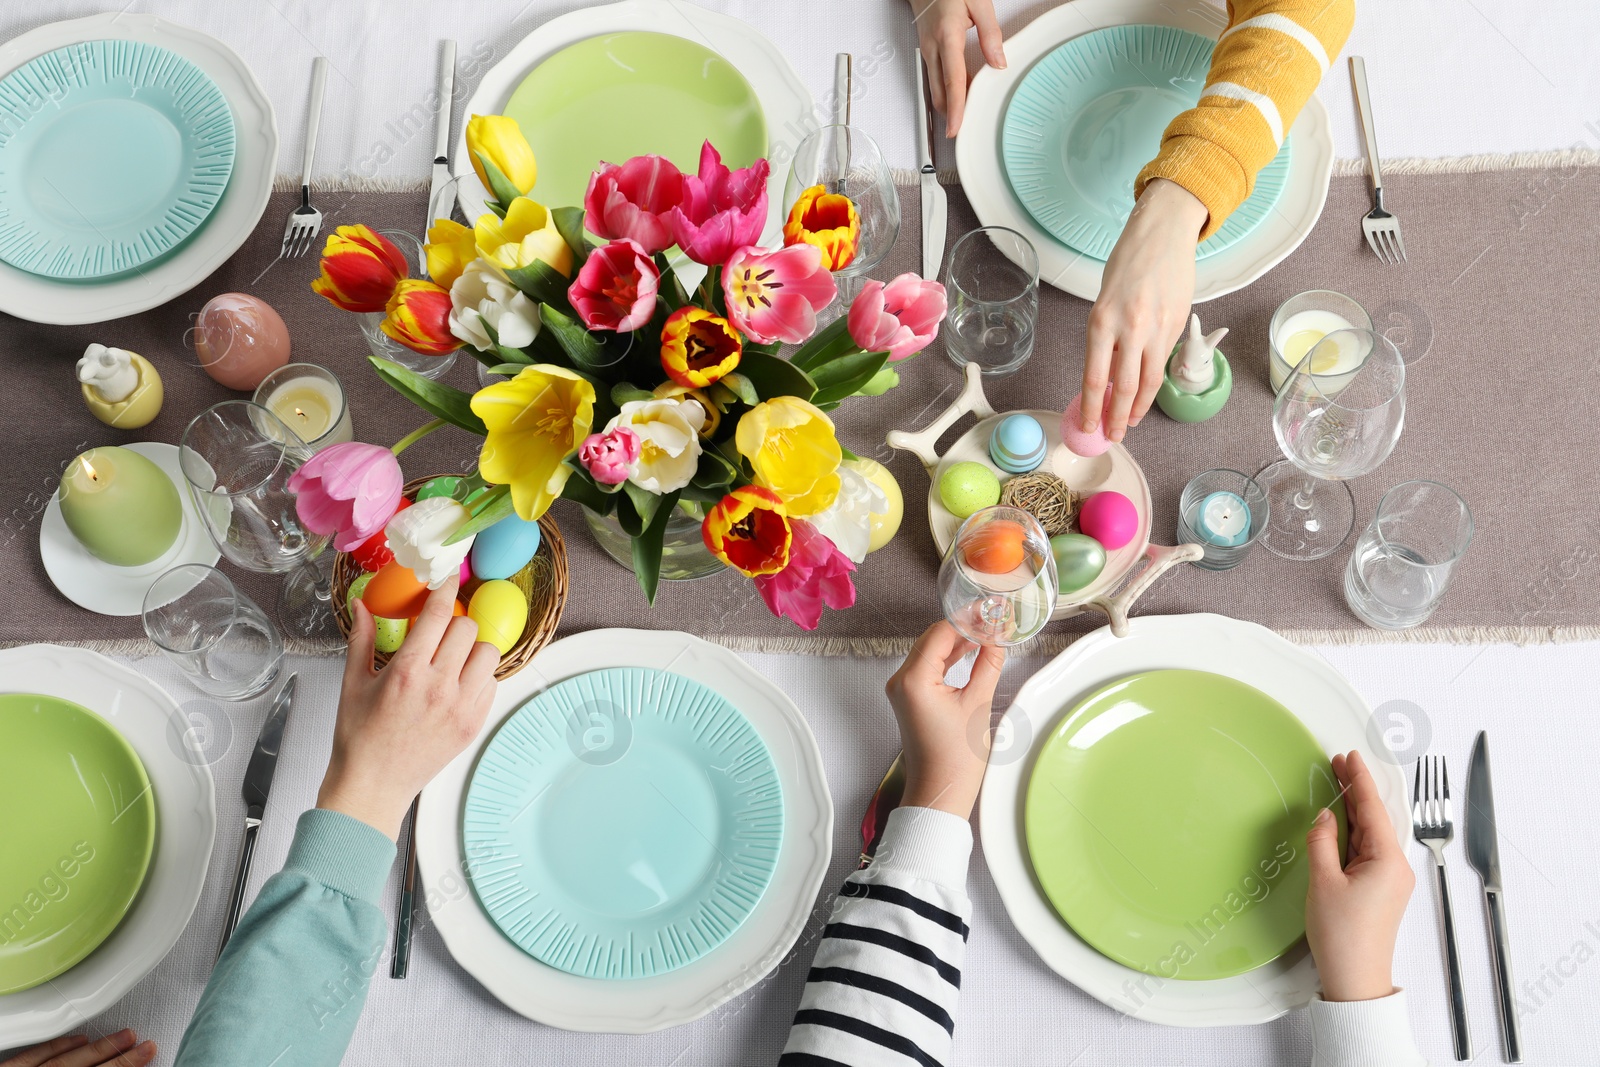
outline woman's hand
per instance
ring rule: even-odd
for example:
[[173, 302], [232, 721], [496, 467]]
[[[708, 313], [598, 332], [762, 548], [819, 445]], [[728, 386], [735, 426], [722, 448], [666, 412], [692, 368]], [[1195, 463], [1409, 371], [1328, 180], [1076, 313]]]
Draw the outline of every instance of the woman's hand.
[[1321, 977], [1325, 1001], [1354, 1001], [1380, 998], [1393, 994], [1392, 964], [1398, 928], [1416, 880], [1386, 812], [1375, 781], [1358, 751], [1346, 756], [1333, 756], [1333, 769], [1345, 792], [1348, 827], [1348, 863], [1340, 863], [1336, 821], [1330, 810], [1322, 811], [1307, 838], [1311, 869], [1306, 912], [1308, 942]]
[[904, 751], [906, 782], [901, 805], [908, 807], [931, 807], [969, 819], [983, 780], [990, 740], [989, 718], [993, 696], [1006, 657], [1003, 647], [981, 646], [965, 688], [944, 684], [945, 673], [977, 646], [962, 639], [948, 623], [941, 620], [923, 633], [885, 689], [898, 722]]
[[990, 0], [910, 0], [918, 32], [921, 53], [927, 65], [930, 90], [935, 108], [946, 115], [946, 137], [955, 137], [960, 128], [969, 80], [966, 71], [965, 48], [968, 29], [976, 27], [982, 53], [988, 65], [1002, 69], [1006, 66], [1002, 35]]
[[1194, 292], [1196, 240], [1208, 217], [1207, 209], [1195, 196], [1176, 183], [1158, 178], [1147, 183], [1106, 264], [1100, 292], [1089, 314], [1083, 384], [1082, 421], [1085, 432], [1096, 430], [1103, 407], [1102, 397], [1108, 382], [1115, 382], [1105, 434], [1113, 441], [1122, 441], [1127, 427], [1136, 425], [1148, 411], [1161, 384], [1166, 363], [1187, 322]]
[[375, 626], [371, 614], [359, 600], [352, 605], [354, 627], [350, 638], [332, 754], [318, 798], [318, 807], [342, 811], [395, 838], [415, 794], [476, 737], [494, 699], [499, 652], [490, 644], [477, 641], [477, 624], [466, 617], [452, 617], [458, 582], [454, 577], [430, 595], [400, 649], [381, 672], [372, 667]]
[[1, 1063], [0, 1067], [144, 1067], [154, 1059], [158, 1048], [153, 1041], [139, 1042], [133, 1029], [125, 1029], [92, 1043], [83, 1035], [66, 1036], [26, 1049]]

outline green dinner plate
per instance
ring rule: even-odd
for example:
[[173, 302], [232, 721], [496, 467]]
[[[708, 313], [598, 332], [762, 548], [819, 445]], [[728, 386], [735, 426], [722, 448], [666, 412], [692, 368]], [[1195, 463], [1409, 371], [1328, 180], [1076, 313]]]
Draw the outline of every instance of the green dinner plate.
[[766, 154], [769, 139], [764, 112], [752, 87], [732, 64], [700, 44], [673, 35], [646, 32], [621, 32], [589, 38], [558, 51], [536, 67], [513, 93], [503, 113], [516, 120], [535, 153], [539, 171], [534, 198], [550, 207], [581, 206], [590, 176], [601, 162], [621, 163], [642, 153], [663, 155], [688, 174], [696, 171], [703, 141], [710, 140], [729, 167], [745, 167]]
[[751, 723], [719, 694], [681, 675], [641, 668], [613, 668], [573, 677], [544, 691], [508, 718], [485, 749], [467, 789], [463, 817], [463, 846], [473, 887], [491, 920], [521, 949], [552, 967], [591, 978], [628, 979], [660, 974], [691, 963], [724, 942], [756, 907], [773, 873], [782, 839], [782, 791], [771, 756]]
[[139, 757], [115, 727], [86, 708], [48, 695], [0, 694], [0, 912], [0, 994], [12, 993], [38, 985], [66, 971], [89, 954], [115, 930], [136, 897], [152, 858], [156, 829], [156, 810], [150, 783]]
[[172, 252], [203, 224], [220, 200], [231, 174], [235, 149], [233, 115], [220, 89], [191, 61], [158, 46], [127, 40], [98, 40], [71, 45], [35, 58], [0, 81], [0, 259], [20, 269], [52, 278], [90, 282], [127, 274]]
[[1027, 847], [1039, 884], [1059, 916], [1094, 949], [1126, 966], [1167, 979], [1206, 981], [1243, 974], [1279, 957], [1303, 937], [1308, 870], [1304, 842], [1318, 809], [1334, 803], [1343, 844], [1345, 814], [1328, 757], [1295, 715], [1257, 689], [1223, 676], [1186, 669], [1140, 673], [1100, 689], [1075, 706], [1046, 739], [1026, 790], [1024, 817]]
[[[1108, 257], [1133, 207], [1135, 176], [1159, 151], [1162, 135], [1171, 120], [1197, 103], [1207, 75], [1215, 42], [1187, 30], [1157, 25], [1122, 25], [1094, 31], [1068, 41], [1040, 59], [1019, 82], [1005, 113], [1001, 138], [1004, 167], [1013, 191], [1034, 220], [1069, 247], [1102, 261]], [[1258, 174], [1251, 194], [1228, 218], [1218, 232], [1197, 247], [1197, 259], [1219, 252], [1248, 235], [1276, 205], [1288, 174], [1290, 151], [1287, 138], [1275, 157]]]

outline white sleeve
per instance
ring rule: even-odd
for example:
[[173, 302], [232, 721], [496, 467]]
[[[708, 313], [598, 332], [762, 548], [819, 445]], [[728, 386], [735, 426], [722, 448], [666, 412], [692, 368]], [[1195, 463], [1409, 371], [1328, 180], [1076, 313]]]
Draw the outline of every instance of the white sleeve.
[[1345, 1002], [1326, 1002], [1319, 995], [1309, 1006], [1312, 1029], [1312, 1067], [1426, 1067], [1427, 1062], [1416, 1047], [1409, 1020], [1404, 991], [1397, 988], [1390, 996], [1365, 1001]]

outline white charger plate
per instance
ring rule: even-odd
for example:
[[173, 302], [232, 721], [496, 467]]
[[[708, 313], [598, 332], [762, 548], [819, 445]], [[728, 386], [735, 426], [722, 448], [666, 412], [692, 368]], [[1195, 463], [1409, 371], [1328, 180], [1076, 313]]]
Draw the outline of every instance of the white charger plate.
[[[416, 824], [419, 866], [431, 918], [457, 962], [509, 1008], [533, 1020], [563, 1029], [594, 1032], [645, 1033], [696, 1020], [750, 988], [772, 971], [793, 946], [808, 919], [830, 859], [833, 811], [819, 751], [809, 725], [789, 698], [734, 653], [682, 632], [603, 629], [580, 634], [551, 643], [517, 674], [501, 683], [495, 704], [478, 738], [434, 779], [422, 793]], [[479, 904], [468, 882], [462, 835], [463, 796], [479, 756], [502, 722], [534, 695], [562, 680], [599, 669], [631, 666], [676, 672], [711, 688], [737, 708], [757, 730], [775, 765], [784, 800], [782, 846], [766, 892], [749, 916], [718, 949], [672, 972], [652, 977], [617, 981], [587, 978], [557, 970], [524, 953], [495, 926]]]
[[[784, 193], [790, 165], [801, 140], [819, 126], [811, 95], [779, 48], [758, 30], [742, 20], [681, 0], [624, 0], [618, 3], [582, 8], [543, 23], [510, 50], [504, 59], [485, 74], [468, 102], [465, 116], [501, 114], [514, 90], [540, 62], [569, 45], [600, 34], [624, 31], [654, 31], [693, 40], [717, 53], [734, 66], [755, 91], [766, 117], [769, 143], [766, 155], [772, 167], [768, 182], [769, 217], [762, 243], [774, 245], [781, 230]], [[465, 219], [474, 220], [486, 211], [487, 192], [472, 167], [463, 124], [454, 153], [458, 200]]]
[[[981, 224], [1006, 226], [1024, 235], [1036, 248], [1041, 280], [1089, 301], [1098, 297], [1104, 262], [1069, 248], [1038, 225], [1015, 197], [1005, 174], [1001, 145], [1005, 112], [1017, 84], [1038, 60], [1066, 41], [1096, 29], [1125, 24], [1158, 24], [1178, 27], [1216, 39], [1225, 25], [1219, 11], [1205, 4], [1173, 5], [1161, 0], [1075, 0], [1047, 11], [1006, 41], [1007, 69], [981, 67], [971, 85], [955, 152], [962, 185]], [[1251, 233], [1229, 247], [1196, 262], [1195, 304], [1235, 292], [1257, 279], [1295, 250], [1315, 225], [1326, 199], [1334, 152], [1327, 111], [1314, 94], [1302, 109], [1290, 131], [1294, 144], [1279, 201]]]
[[179, 249], [157, 263], [104, 283], [51, 280], [0, 262], [0, 310], [29, 321], [61, 325], [101, 322], [147, 310], [182, 294], [208, 277], [244, 243], [259, 221], [270, 196], [278, 149], [278, 138], [272, 105], [243, 59], [221, 42], [200, 32], [151, 15], [117, 11], [46, 25], [0, 44], [0, 77], [38, 56], [84, 40], [125, 39], [159, 46], [183, 56], [207, 75], [223, 93], [233, 114], [236, 138], [235, 159], [227, 188], [206, 222]]
[[1404, 778], [1391, 753], [1375, 751], [1368, 732], [1371, 710], [1351, 685], [1322, 658], [1283, 639], [1265, 627], [1212, 614], [1134, 617], [1128, 636], [1117, 638], [1105, 627], [1081, 638], [1024, 684], [1004, 717], [1002, 728], [1012, 740], [1001, 758], [991, 760], [982, 791], [979, 825], [985, 859], [1012, 923], [1050, 968], [1104, 1004], [1146, 1022], [1190, 1028], [1264, 1023], [1310, 1002], [1320, 986], [1315, 966], [1304, 943], [1274, 961], [1245, 975], [1211, 981], [1165, 980], [1130, 969], [1096, 952], [1056, 914], [1034, 877], [1021, 816], [1028, 781], [1041, 747], [1063, 715], [1089, 693], [1114, 680], [1151, 669], [1191, 669], [1226, 675], [1260, 690], [1298, 715], [1328, 754], [1360, 750], [1373, 773], [1397, 834], [1404, 840], [1410, 828]]
[[149, 776], [157, 808], [157, 848], [141, 892], [117, 929], [83, 961], [48, 983], [0, 998], [0, 1049], [33, 1043], [69, 1032], [118, 1002], [161, 961], [186, 929], [202, 890], [214, 841], [216, 812], [213, 777], [205, 762], [184, 745], [190, 725], [171, 696], [141, 674], [90, 650], [40, 644], [0, 650], [0, 690], [48, 694], [83, 705], [109, 721], [135, 749]]

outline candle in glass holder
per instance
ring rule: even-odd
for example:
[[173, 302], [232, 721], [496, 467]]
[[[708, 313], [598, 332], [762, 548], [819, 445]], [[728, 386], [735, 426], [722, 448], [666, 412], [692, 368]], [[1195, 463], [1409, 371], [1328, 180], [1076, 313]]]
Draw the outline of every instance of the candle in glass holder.
[[92, 556], [116, 566], [132, 567], [149, 564], [169, 552], [182, 530], [182, 507], [175, 484], [162, 469], [144, 456], [125, 448], [111, 446], [92, 449], [73, 459], [63, 475], [58, 495], [63, 519], [72, 534]]
[[287, 364], [272, 372], [261, 383], [254, 395], [255, 401], [270, 410], [302, 440], [315, 449], [352, 440], [353, 435], [350, 416], [343, 391], [336, 377], [326, 369], [309, 364]]
[[1313, 352], [1324, 338], [1333, 333], [1353, 329], [1371, 329], [1371, 318], [1358, 302], [1344, 294], [1326, 290], [1313, 290], [1290, 297], [1274, 312], [1269, 329], [1269, 382], [1276, 393], [1283, 383], [1308, 353], [1313, 353], [1312, 373], [1319, 378], [1324, 389], [1335, 394], [1365, 359], [1366, 351], [1354, 339]]

